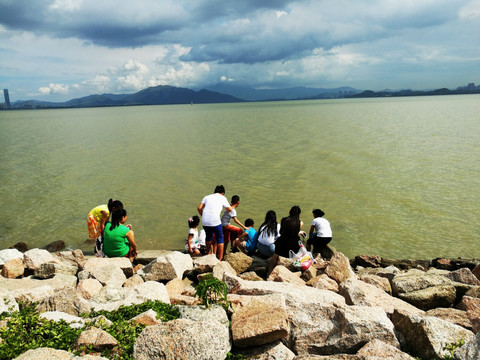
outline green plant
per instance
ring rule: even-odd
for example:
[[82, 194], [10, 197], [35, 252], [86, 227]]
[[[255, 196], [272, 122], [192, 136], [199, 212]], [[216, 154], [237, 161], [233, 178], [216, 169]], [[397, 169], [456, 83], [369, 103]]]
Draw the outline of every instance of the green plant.
[[446, 355], [441, 359], [445, 360], [450, 360], [454, 359], [453, 354], [454, 356], [454, 350], [464, 345], [465, 343], [466, 342], [462, 339], [455, 343], [450, 343], [445, 345], [444, 349], [449, 351], [450, 354]]
[[[0, 360], [13, 359], [28, 350], [43, 347], [47, 347], [75, 352], [74, 345], [79, 335], [85, 328], [93, 325], [88, 321], [83, 329], [73, 329], [64, 321], [55, 322], [41, 318], [35, 304], [19, 303], [19, 310], [10, 314], [3, 314], [0, 318], [8, 320], [6, 326], [0, 328], [0, 338], [4, 341], [0, 342]], [[138, 336], [146, 326], [141, 324], [133, 324], [128, 321], [133, 317], [150, 309], [157, 311], [157, 317], [163, 321], [167, 321], [178, 318], [180, 314], [176, 307], [159, 301], [148, 301], [137, 305], [123, 306], [114, 312], [103, 311], [93, 312], [87, 315], [83, 314], [84, 317], [93, 317], [102, 315], [112, 321], [112, 325], [103, 329], [110, 334], [117, 340], [118, 344], [113, 350], [104, 350], [101, 355], [110, 359], [121, 360], [133, 360], [133, 346]], [[79, 350], [85, 353], [95, 352], [93, 348], [89, 347]]]
[[223, 282], [216, 278], [212, 274], [208, 274], [203, 277], [195, 287], [195, 296], [199, 297], [207, 309], [211, 304], [219, 304], [223, 306], [226, 311], [231, 305], [227, 299], [228, 291], [227, 285]]

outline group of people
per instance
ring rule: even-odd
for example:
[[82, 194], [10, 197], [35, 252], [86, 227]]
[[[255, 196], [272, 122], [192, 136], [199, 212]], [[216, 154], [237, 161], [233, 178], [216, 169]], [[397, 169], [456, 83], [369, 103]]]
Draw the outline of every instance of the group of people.
[[[303, 243], [300, 237], [304, 239], [308, 238], [306, 245], [307, 250], [317, 253], [332, 240], [332, 233], [329, 221], [323, 217], [325, 213], [319, 209], [312, 210], [313, 219], [308, 235], [302, 228], [304, 224], [300, 219], [301, 210], [299, 206], [293, 206], [290, 210], [289, 215], [278, 222], [276, 213], [272, 210], [267, 211], [264, 221], [256, 231], [254, 227], [254, 221], [250, 218], [246, 219], [244, 224], [238, 220], [236, 209], [240, 203], [239, 195], [232, 196], [230, 204], [225, 196], [225, 189], [223, 185], [217, 185], [213, 194], [205, 196], [197, 207], [197, 211], [201, 217], [195, 215], [188, 219], [189, 232], [185, 244], [185, 250], [193, 256], [213, 253], [221, 261], [227, 252], [229, 242], [233, 252], [240, 251], [250, 255], [257, 252], [266, 257], [276, 256], [289, 257], [291, 251], [296, 254]], [[127, 213], [121, 201], [110, 199], [106, 205], [100, 205], [91, 210], [87, 216], [88, 238], [95, 242], [95, 255], [102, 257], [125, 257], [133, 261], [137, 255], [137, 247], [132, 226], [126, 223], [127, 219]], [[200, 221], [203, 229], [199, 231]], [[231, 224], [232, 219], [238, 226]]]
[[131, 262], [137, 257], [137, 246], [134, 237], [134, 233], [130, 224], [125, 225], [127, 218], [127, 212], [120, 200], [109, 199], [108, 204], [104, 205], [100, 205], [91, 210], [87, 217], [87, 226], [90, 240], [95, 242], [95, 254], [100, 257], [124, 257], [129, 258]]
[[[295, 254], [299, 251], [301, 242], [300, 237], [306, 239], [306, 249], [315, 253], [319, 253], [321, 248], [326, 246], [332, 240], [332, 233], [329, 221], [323, 217], [325, 213], [319, 209], [312, 210], [313, 218], [308, 235], [302, 228], [304, 224], [300, 219], [301, 210], [299, 206], [293, 206], [290, 210], [289, 215], [285, 217], [278, 224], [276, 212], [270, 209], [266, 214], [264, 221], [256, 231], [254, 227], [254, 221], [248, 218], [243, 225], [238, 219], [236, 209], [240, 203], [240, 198], [236, 195], [232, 196], [230, 204], [225, 196], [225, 189], [223, 185], [218, 185], [212, 194], [205, 196], [198, 206], [197, 210], [200, 215], [203, 229], [200, 233], [197, 228], [200, 224], [200, 219], [197, 215], [188, 219], [189, 233], [186, 241], [185, 248], [191, 255], [196, 255], [214, 253], [220, 261], [227, 252], [228, 243], [231, 243], [231, 252], [240, 250], [247, 254], [253, 254], [257, 252], [266, 257], [270, 257], [274, 255], [289, 257], [292, 250]], [[232, 219], [239, 227], [230, 223]]]

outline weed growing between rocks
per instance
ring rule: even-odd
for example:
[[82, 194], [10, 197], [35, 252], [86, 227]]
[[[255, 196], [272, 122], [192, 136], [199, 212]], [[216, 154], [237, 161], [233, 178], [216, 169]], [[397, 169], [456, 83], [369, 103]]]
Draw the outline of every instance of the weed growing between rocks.
[[[19, 303], [19, 311], [9, 314], [0, 314], [0, 320], [7, 322], [0, 327], [0, 337], [2, 341], [0, 345], [0, 360], [14, 359], [28, 350], [42, 347], [46, 347], [69, 351], [79, 354], [99, 353], [95, 349], [87, 348], [75, 349], [75, 343], [81, 332], [93, 325], [87, 322], [83, 328], [73, 330], [63, 319], [57, 322], [40, 318], [40, 314], [33, 304]], [[93, 312], [82, 316], [90, 318], [102, 315], [113, 323], [109, 326], [104, 326], [103, 330], [109, 333], [118, 341], [118, 345], [113, 349], [106, 349], [100, 354], [110, 359], [123, 360], [133, 359], [133, 347], [137, 337], [146, 326], [129, 322], [130, 319], [150, 309], [157, 311], [157, 317], [164, 322], [178, 318], [180, 314], [176, 307], [159, 301], [148, 301], [139, 305], [122, 306], [117, 310], [112, 312], [104, 311]]]
[[226, 284], [220, 280], [216, 278], [211, 274], [208, 274], [203, 277], [195, 287], [195, 296], [199, 297], [202, 301], [203, 305], [207, 308], [212, 304], [219, 304], [227, 311], [231, 305], [227, 298], [228, 293], [228, 289]]

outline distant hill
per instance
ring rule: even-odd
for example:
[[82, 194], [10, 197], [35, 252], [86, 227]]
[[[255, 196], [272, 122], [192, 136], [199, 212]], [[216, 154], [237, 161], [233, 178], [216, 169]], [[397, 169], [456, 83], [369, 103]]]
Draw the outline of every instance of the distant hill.
[[367, 90], [357, 94], [345, 96], [351, 98], [360, 98], [383, 97], [394, 97], [417, 96], [447, 95], [466, 94], [476, 94], [480, 93], [480, 89], [472, 89], [458, 88], [455, 90], [451, 90], [447, 88], [441, 88], [441, 89], [421, 91], [419, 90], [409, 90], [391, 91], [387, 90], [375, 92], [370, 90]]
[[203, 89], [199, 91], [189, 89], [170, 86], [157, 86], [148, 88], [132, 94], [117, 95], [113, 94], [91, 95], [81, 98], [77, 98], [64, 102], [48, 102], [32, 100], [26, 101], [18, 101], [12, 104], [13, 108], [19, 109], [26, 108], [72, 108], [95, 107], [141, 105], [156, 105], [179, 104], [202, 103], [221, 103], [242, 102], [243, 100], [233, 96]]
[[206, 86], [206, 89], [219, 92], [249, 101], [287, 100], [308, 99], [314, 99], [337, 98], [359, 93], [362, 91], [349, 87], [342, 87], [330, 89], [324, 88], [318, 88], [296, 87], [280, 89], [262, 89], [258, 90], [250, 87], [239, 86], [226, 83], [222, 83], [210, 86]]

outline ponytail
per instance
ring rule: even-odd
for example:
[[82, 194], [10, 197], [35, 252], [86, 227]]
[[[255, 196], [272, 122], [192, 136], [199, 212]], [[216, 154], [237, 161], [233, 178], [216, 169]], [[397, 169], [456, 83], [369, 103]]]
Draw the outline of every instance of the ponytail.
[[123, 217], [127, 215], [127, 211], [125, 209], [121, 208], [122, 209], [115, 210], [112, 212], [112, 216], [110, 228], [110, 231], [114, 230], [116, 227], [120, 225], [120, 222]]

